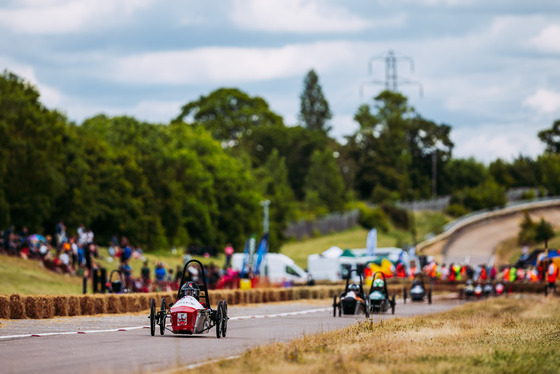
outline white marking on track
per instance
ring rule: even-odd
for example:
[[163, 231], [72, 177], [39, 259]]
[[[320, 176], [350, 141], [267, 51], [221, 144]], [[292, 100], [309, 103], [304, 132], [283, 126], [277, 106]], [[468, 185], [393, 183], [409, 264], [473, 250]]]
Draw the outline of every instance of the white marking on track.
[[[91, 334], [97, 333], [120, 332], [148, 328], [150, 326], [134, 326], [132, 327], [127, 327], [111, 329], [92, 330], [65, 332], [39, 333], [16, 335], [8, 335], [0, 336], [0, 340], [11, 339], [35, 337], [42, 337], [62, 335]], [[313, 309], [293, 312], [289, 312], [265, 315], [255, 315], [231, 317], [230, 316], [229, 321], [240, 320], [287, 317], [327, 311], [332, 308], [320, 308], [318, 309]], [[199, 364], [204, 366], [205, 363]], [[168, 324], [167, 326], [172, 326]]]

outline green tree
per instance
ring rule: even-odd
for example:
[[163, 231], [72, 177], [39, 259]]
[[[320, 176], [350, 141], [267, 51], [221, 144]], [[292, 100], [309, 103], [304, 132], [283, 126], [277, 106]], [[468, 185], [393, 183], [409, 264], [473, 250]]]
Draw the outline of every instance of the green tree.
[[545, 152], [557, 154], [560, 153], [560, 119], [555, 121], [550, 129], [540, 131], [538, 134], [539, 139], [547, 146]]
[[319, 83], [319, 79], [315, 71], [312, 69], [307, 74], [304, 80], [304, 86], [303, 91], [300, 96], [300, 107], [299, 120], [304, 124], [307, 129], [315, 131], [316, 130], [328, 133], [332, 128], [326, 124], [332, 117], [329, 107], [328, 101], [326, 99]]
[[345, 198], [344, 183], [335, 159], [332, 150], [326, 149], [323, 151], [316, 150], [313, 154], [311, 161], [305, 184], [305, 202], [312, 208], [319, 210], [324, 207], [330, 212], [342, 212], [345, 204]]
[[445, 165], [444, 172], [445, 177], [442, 182], [442, 192], [447, 194], [456, 192], [468, 188], [473, 188], [486, 182], [489, 178], [488, 171], [485, 165], [471, 157], [467, 159], [453, 159]]
[[535, 226], [536, 226], [528, 212], [524, 210], [523, 215], [523, 219], [520, 225], [520, 229], [518, 235], [518, 243], [522, 245], [527, 244], [531, 244], [535, 243]]
[[305, 180], [310, 164], [312, 155], [315, 150], [324, 150], [332, 141], [322, 132], [309, 130], [300, 126], [289, 127], [283, 126], [277, 126], [273, 127], [266, 127], [256, 128], [249, 134], [243, 137], [239, 148], [243, 149], [249, 156], [254, 169], [261, 167], [266, 161], [275, 148], [278, 152], [280, 157], [285, 158], [286, 166], [288, 170], [288, 178], [289, 184], [292, 189], [297, 200], [303, 201], [305, 193], [304, 188]]
[[[432, 154], [436, 154], [438, 170], [443, 169], [451, 157], [453, 145], [449, 138], [450, 130], [449, 125], [438, 125], [421, 117], [408, 104], [407, 98], [399, 93], [384, 90], [374, 100], [374, 105], [361, 105], [354, 117], [360, 128], [356, 133], [348, 137], [343, 159], [352, 159], [353, 163], [347, 163], [355, 176], [354, 187], [361, 198], [370, 199], [375, 191], [391, 191], [393, 199], [409, 199], [421, 197], [427, 197], [431, 194]], [[442, 173], [438, 173], [438, 179], [443, 180]]]
[[17, 227], [27, 226], [31, 231], [43, 231], [43, 224], [51, 216], [56, 200], [60, 195], [64, 185], [64, 177], [61, 171], [61, 166], [65, 157], [64, 152], [68, 142], [67, 136], [68, 122], [62, 114], [46, 109], [40, 101], [40, 95], [36, 88], [12, 73], [4, 71], [0, 77], [0, 136], [2, 143], [0, 150], [0, 185], [2, 192], [0, 196], [0, 224], [13, 224]]
[[546, 250], [548, 248], [548, 241], [554, 237], [555, 235], [552, 225], [548, 222], [541, 218], [538, 224], [537, 223], [534, 229], [535, 233], [535, 240], [538, 242], [544, 242]]
[[200, 125], [210, 132], [214, 138], [235, 146], [242, 136], [254, 128], [270, 126], [281, 126], [283, 122], [282, 117], [271, 111], [267, 102], [260, 97], [251, 97], [245, 93], [235, 88], [222, 88], [212, 92], [207, 96], [201, 96], [198, 100], [190, 102], [183, 106], [179, 115], [173, 122], [186, 122]]

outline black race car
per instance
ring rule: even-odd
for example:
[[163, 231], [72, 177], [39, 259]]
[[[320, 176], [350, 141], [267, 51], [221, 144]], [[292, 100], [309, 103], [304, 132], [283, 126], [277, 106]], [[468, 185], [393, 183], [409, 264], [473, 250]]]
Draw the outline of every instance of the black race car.
[[403, 295], [404, 303], [406, 303], [407, 297], [410, 296], [411, 301], [418, 302], [422, 302], [427, 299], [429, 304], [433, 303], [432, 302], [432, 289], [426, 289], [423, 274], [417, 273], [415, 277], [409, 290], [406, 288], [403, 289]]
[[[333, 302], [333, 315], [335, 318], [338, 313], [339, 318], [342, 314], [347, 315], [353, 315], [364, 314], [366, 318], [369, 318], [370, 308], [369, 303], [369, 299], [365, 297], [363, 290], [362, 276], [355, 268], [347, 273], [345, 292], [341, 293], [338, 299], [336, 295], [334, 295]], [[354, 271], [359, 277], [359, 284], [350, 283], [351, 276]]]
[[385, 274], [381, 272], [376, 272], [373, 277], [373, 280], [368, 297], [369, 298], [370, 310], [371, 313], [378, 313], [385, 312], [391, 309], [391, 313], [394, 314], [395, 312], [395, 307], [396, 303], [395, 298], [395, 294], [394, 292], [390, 298], [389, 296]]

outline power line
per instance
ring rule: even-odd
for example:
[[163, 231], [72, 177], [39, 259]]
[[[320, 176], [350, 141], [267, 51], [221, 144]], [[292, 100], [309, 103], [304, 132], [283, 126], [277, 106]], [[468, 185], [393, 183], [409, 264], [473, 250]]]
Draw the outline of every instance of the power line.
[[414, 62], [412, 58], [407, 56], [401, 55], [397, 56], [393, 50], [389, 50], [387, 56], [375, 56], [370, 59], [368, 63], [368, 69], [370, 76], [373, 71], [373, 62], [380, 60], [385, 61], [385, 81], [377, 80], [372, 80], [362, 83], [360, 87], [360, 95], [363, 96], [363, 86], [371, 84], [375, 85], [378, 84], [384, 85], [386, 90], [397, 92], [400, 85], [417, 85], [419, 88], [420, 96], [423, 97], [423, 87], [421, 83], [405, 78], [399, 77], [397, 71], [397, 61], [405, 61], [410, 63], [411, 72], [414, 73]]

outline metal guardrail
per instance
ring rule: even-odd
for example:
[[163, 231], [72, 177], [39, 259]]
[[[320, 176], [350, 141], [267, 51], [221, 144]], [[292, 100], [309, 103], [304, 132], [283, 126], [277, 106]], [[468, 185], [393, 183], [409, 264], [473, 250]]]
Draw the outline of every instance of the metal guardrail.
[[541, 198], [528, 201], [520, 201], [508, 203], [505, 208], [492, 210], [483, 210], [470, 213], [445, 225], [442, 233], [425, 240], [420, 243], [416, 246], [416, 250], [419, 251], [441, 240], [446, 239], [459, 230], [476, 223], [480, 222], [484, 220], [506, 215], [517, 213], [526, 210], [532, 210], [552, 207], [553, 206], [560, 205], [560, 197], [549, 197], [545, 198]]

